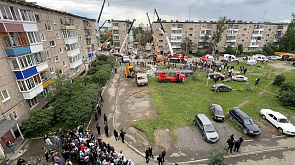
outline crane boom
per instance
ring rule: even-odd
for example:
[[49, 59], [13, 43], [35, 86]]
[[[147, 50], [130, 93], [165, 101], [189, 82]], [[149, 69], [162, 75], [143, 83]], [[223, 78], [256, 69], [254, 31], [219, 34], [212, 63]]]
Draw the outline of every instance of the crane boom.
[[171, 44], [171, 43], [167, 34], [165, 31], [160, 18], [155, 8], [154, 10], [157, 16], [159, 22], [161, 26], [161, 28], [159, 28], [164, 34], [167, 41], [170, 52], [170, 55], [173, 56], [173, 50]]
[[158, 55], [159, 53], [159, 51], [156, 41], [155, 33], [154, 35], [152, 28], [152, 25], [150, 21], [150, 19], [148, 13], [146, 13], [150, 27], [153, 38], [153, 40], [155, 48], [155, 54]]
[[111, 35], [101, 46], [101, 49], [112, 37]]
[[124, 52], [122, 52], [124, 47], [125, 47], [126, 42], [130, 32], [134, 23], [135, 19], [133, 19], [132, 24], [131, 22], [130, 28], [129, 28], [125, 38], [119, 52], [121, 54]]
[[99, 23], [101, 16], [105, 3], [106, 0], [104, 0], [103, 3], [100, 13], [98, 18], [97, 23]]

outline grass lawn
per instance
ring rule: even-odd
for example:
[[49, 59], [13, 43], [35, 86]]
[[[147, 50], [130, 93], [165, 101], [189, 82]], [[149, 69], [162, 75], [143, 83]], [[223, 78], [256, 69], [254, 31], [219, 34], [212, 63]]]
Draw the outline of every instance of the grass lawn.
[[[270, 66], [262, 64], [265, 68], [253, 67], [249, 68], [244, 61], [239, 64], [248, 67], [248, 71], [252, 69], [252, 73], [246, 73], [246, 75], [249, 79], [249, 83], [239, 82], [228, 82], [224, 83], [235, 89], [231, 92], [226, 92], [214, 93], [211, 89], [211, 85], [215, 84], [212, 79], [209, 82], [208, 87], [206, 87], [206, 75], [204, 72], [196, 71], [195, 74], [200, 74], [202, 81], [196, 81], [191, 78], [188, 78], [185, 85], [177, 83], [161, 83], [157, 82], [156, 77], [150, 78], [148, 87], [153, 101], [154, 107], [159, 115], [155, 118], [139, 121], [132, 123], [133, 126], [147, 133], [149, 140], [154, 141], [154, 129], [158, 129], [169, 128], [174, 137], [173, 130], [180, 127], [187, 126], [193, 127], [193, 119], [196, 114], [205, 114], [208, 118], [212, 118], [209, 109], [210, 104], [220, 104], [223, 108], [226, 114], [230, 108], [237, 106], [246, 100], [251, 101], [241, 107], [239, 107], [255, 119], [253, 120], [260, 118], [259, 112], [261, 108], [268, 108], [279, 111], [286, 115], [295, 114], [295, 112], [283, 107], [280, 105], [276, 96], [265, 92], [261, 95], [259, 94], [262, 90], [264, 88], [268, 91], [278, 94], [279, 88], [273, 85], [269, 85], [266, 89], [265, 86], [275, 79], [274, 78], [276, 73], [280, 72], [283, 70], [275, 69]], [[254, 85], [255, 79], [259, 77], [262, 78], [257, 86]], [[229, 120], [227, 120], [231, 125], [240, 130], [240, 128], [234, 123]], [[234, 62], [235, 70], [240, 69]], [[295, 73], [293, 70], [291, 73], [287, 72], [286, 74], [290, 75]], [[272, 74], [266, 73], [270, 69], [272, 70]], [[227, 72], [226, 70], [221, 72]]]

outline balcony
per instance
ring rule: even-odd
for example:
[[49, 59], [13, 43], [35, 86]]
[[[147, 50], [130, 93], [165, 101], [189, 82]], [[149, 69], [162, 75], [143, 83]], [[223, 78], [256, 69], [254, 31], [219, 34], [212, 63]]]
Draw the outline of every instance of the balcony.
[[91, 26], [90, 25], [86, 26], [88, 25], [85, 26], [84, 24], [84, 29], [86, 29], [90, 30], [91, 28]]
[[44, 89], [45, 88], [47, 87], [54, 81], [52, 79], [48, 79], [44, 80], [42, 85]]
[[63, 30], [75, 30], [78, 28], [74, 25], [62, 25], [61, 28]]
[[263, 34], [254, 34], [253, 32], [252, 37], [262, 37]]
[[17, 56], [25, 54], [31, 53], [30, 47], [20, 47], [16, 48], [5, 48], [5, 51], [8, 56]]
[[231, 43], [236, 42], [236, 39], [228, 39], [230, 40], [226, 40], [226, 42]]
[[64, 38], [65, 44], [71, 44], [79, 42], [78, 41], [78, 37], [71, 37], [69, 38]]
[[39, 72], [39, 73], [47, 69], [48, 68], [48, 64], [47, 61], [44, 62], [36, 65], [37, 72]]
[[259, 47], [258, 43], [257, 45], [249, 45], [249, 47], [254, 47], [258, 48]]
[[14, 72], [16, 77], [18, 80], [21, 79], [26, 79], [32, 76], [37, 74], [38, 72], [36, 66], [34, 66], [32, 67], [22, 71], [16, 71]]
[[42, 92], [43, 92], [43, 87], [41, 82], [40, 84], [39, 84], [35, 87], [28, 91], [21, 91], [21, 92], [23, 95], [24, 99], [32, 99]]
[[70, 68], [75, 68], [81, 65], [82, 63], [82, 59], [80, 59], [72, 63], [70, 63]]
[[171, 33], [171, 37], [176, 36], [182, 36], [182, 33]]
[[43, 46], [42, 42], [38, 42], [40, 43], [32, 44], [30, 47], [30, 49], [31, 53], [35, 53], [40, 52], [44, 50], [43, 47]]
[[67, 51], [67, 53], [68, 57], [73, 57], [78, 55], [79, 53], [80, 55], [80, 49], [76, 48], [78, 49], [70, 50], [72, 51]]

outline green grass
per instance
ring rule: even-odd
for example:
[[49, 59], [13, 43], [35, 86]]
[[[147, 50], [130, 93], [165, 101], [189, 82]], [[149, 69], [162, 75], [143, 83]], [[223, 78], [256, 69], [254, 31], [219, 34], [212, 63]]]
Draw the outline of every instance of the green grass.
[[[254, 120], [260, 119], [259, 112], [261, 108], [267, 108], [282, 112], [283, 114], [288, 115], [295, 114], [295, 112], [281, 106], [276, 96], [265, 92], [261, 95], [258, 94], [274, 79], [276, 73], [281, 72], [281, 70], [273, 68], [271, 66], [263, 64], [259, 64], [260, 66], [264, 66], [264, 69], [257, 67], [252, 67], [253, 73], [246, 73], [246, 75], [249, 79], [249, 83], [237, 82], [228, 82], [224, 83], [235, 89], [231, 92], [226, 92], [214, 93], [211, 89], [211, 85], [215, 84], [211, 79], [209, 82], [208, 87], [206, 87], [206, 73], [198, 71], [194, 74], [200, 74], [202, 81], [195, 81], [190, 78], [187, 79], [185, 85], [177, 83], [161, 83], [157, 82], [156, 77], [150, 78], [148, 88], [155, 108], [157, 112], [158, 117], [132, 123], [133, 126], [147, 133], [150, 141], [154, 142], [154, 130], [157, 129], [169, 128], [171, 133], [176, 129], [180, 127], [187, 126], [193, 127], [193, 119], [196, 114], [204, 114], [209, 118], [211, 118], [209, 107], [211, 103], [220, 104], [227, 115], [229, 108], [235, 107], [246, 100], [250, 100], [250, 103], [244, 105], [240, 108], [253, 117]], [[265, 89], [278, 95], [279, 89], [280, 88], [271, 84]], [[230, 124], [238, 130], [242, 131], [238, 125], [227, 119]], [[262, 78], [257, 86], [254, 85], [255, 79], [259, 77]], [[231, 63], [235, 66], [235, 70], [240, 69], [235, 63]], [[239, 63], [244, 65], [249, 68], [244, 61]], [[267, 74], [269, 69], [272, 69], [272, 74]], [[291, 73], [287, 72], [286, 74], [291, 75], [295, 73], [293, 70]], [[221, 72], [227, 72], [226, 70]]]
[[6, 162], [6, 160], [0, 160], [1, 161], [2, 161], [0, 164], [0, 165], [4, 165]]

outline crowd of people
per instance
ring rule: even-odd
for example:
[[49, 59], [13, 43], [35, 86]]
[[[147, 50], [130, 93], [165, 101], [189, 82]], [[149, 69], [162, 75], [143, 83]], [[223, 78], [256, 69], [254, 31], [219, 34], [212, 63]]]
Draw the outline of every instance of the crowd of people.
[[233, 133], [227, 141], [228, 146], [228, 150], [231, 154], [233, 149], [234, 152], [238, 152], [242, 143], [243, 143], [243, 137], [241, 136], [240, 135], [239, 139], [235, 140]]
[[80, 165], [106, 165], [110, 164], [119, 165], [134, 165], [132, 161], [125, 158], [122, 151], [116, 151], [112, 145], [106, 143], [99, 137], [95, 137], [90, 130], [83, 131], [86, 124], [80, 126], [76, 129], [72, 130], [68, 130], [65, 135], [63, 129], [59, 129], [56, 134], [53, 138], [58, 149], [62, 149], [62, 152], [60, 153], [56, 151], [52, 148], [53, 144], [47, 135], [44, 136], [44, 140], [48, 147], [50, 146], [48, 150], [47, 147], [43, 147], [44, 155], [47, 162], [52, 161], [53, 164], [58, 165], [64, 164], [67, 165], [77, 164]]

